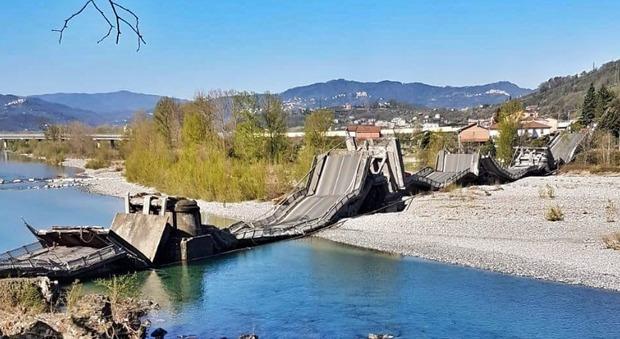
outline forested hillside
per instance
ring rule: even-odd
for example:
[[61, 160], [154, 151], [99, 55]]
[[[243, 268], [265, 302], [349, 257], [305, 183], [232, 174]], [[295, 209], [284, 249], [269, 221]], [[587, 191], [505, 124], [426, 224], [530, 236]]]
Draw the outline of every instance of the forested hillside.
[[607, 63], [596, 69], [591, 71], [569, 76], [560, 76], [552, 78], [540, 85], [537, 91], [522, 98], [525, 105], [538, 105], [540, 113], [547, 116], [560, 117], [561, 119], [574, 118], [579, 116], [585, 95], [591, 84], [598, 88], [605, 86], [613, 92], [620, 93], [620, 60]]

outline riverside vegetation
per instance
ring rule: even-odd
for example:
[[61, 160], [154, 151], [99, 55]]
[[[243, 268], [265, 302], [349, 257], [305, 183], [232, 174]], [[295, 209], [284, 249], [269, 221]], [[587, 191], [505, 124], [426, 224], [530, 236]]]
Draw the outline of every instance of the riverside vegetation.
[[151, 120], [143, 114], [138, 114], [130, 127], [129, 139], [124, 151], [127, 180], [154, 187], [170, 194], [177, 194], [201, 199], [227, 202], [245, 200], [274, 198], [288, 191], [310, 168], [314, 155], [332, 147], [338, 141], [325, 137], [333, 122], [333, 113], [325, 110], [314, 111], [306, 117], [304, 140], [289, 140], [285, 135], [287, 128], [287, 116], [278, 97], [270, 94], [258, 95], [247, 93], [228, 93], [224, 95], [197, 95], [193, 102], [179, 103], [169, 98], [163, 98], [157, 105]]

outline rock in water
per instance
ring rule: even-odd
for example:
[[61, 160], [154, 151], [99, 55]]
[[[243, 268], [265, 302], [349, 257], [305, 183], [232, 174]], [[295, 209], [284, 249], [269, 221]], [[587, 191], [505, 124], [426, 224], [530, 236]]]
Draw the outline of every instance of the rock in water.
[[259, 339], [259, 336], [255, 334], [244, 334], [240, 336], [239, 339]]

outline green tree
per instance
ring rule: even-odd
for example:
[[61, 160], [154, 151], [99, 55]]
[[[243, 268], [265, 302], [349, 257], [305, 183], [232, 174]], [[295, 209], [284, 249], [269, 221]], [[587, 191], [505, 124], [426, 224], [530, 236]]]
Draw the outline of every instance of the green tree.
[[181, 136], [182, 142], [184, 147], [190, 147], [195, 145], [204, 144], [207, 140], [209, 128], [208, 123], [203, 115], [196, 111], [191, 110], [184, 114], [183, 124], [181, 132]]
[[594, 119], [596, 115], [597, 98], [596, 91], [593, 84], [591, 83], [589, 88], [584, 99], [581, 116], [580, 120], [583, 125], [587, 125], [591, 124]]
[[605, 113], [600, 118], [598, 126], [600, 129], [608, 131], [612, 133], [617, 137], [620, 136], [620, 99], [617, 98], [611, 103], [609, 109], [607, 109]]
[[504, 165], [508, 165], [512, 159], [513, 153], [513, 149], [518, 139], [518, 127], [523, 111], [522, 103], [516, 100], [512, 100], [503, 104], [498, 111], [498, 118], [499, 136], [496, 142], [496, 154], [499, 161]]
[[601, 118], [606, 111], [610, 106], [611, 102], [614, 100], [615, 96], [613, 92], [609, 91], [605, 85], [602, 85], [600, 89], [597, 92], [596, 99], [597, 99], [596, 103], [595, 116], [597, 119]]
[[154, 120], [157, 132], [167, 141], [169, 145], [173, 146], [177, 144], [179, 140], [182, 123], [182, 112], [180, 104], [172, 98], [168, 97], [163, 97], [158, 102], [154, 111]]
[[332, 111], [330, 110], [321, 109], [313, 112], [306, 117], [304, 125], [304, 139], [306, 147], [311, 147], [315, 150], [320, 152], [325, 151], [328, 147], [328, 139], [326, 134], [333, 125], [334, 115]]
[[270, 94], [266, 94], [263, 110], [263, 115], [264, 125], [267, 136], [266, 148], [269, 159], [273, 162], [279, 161], [288, 143], [285, 134], [287, 127], [287, 116], [282, 106], [282, 103], [278, 96]]
[[260, 125], [260, 122], [256, 115], [248, 110], [244, 110], [237, 113], [237, 122], [233, 137], [233, 153], [240, 159], [248, 161], [254, 161], [262, 158], [265, 149], [264, 142], [263, 130]]

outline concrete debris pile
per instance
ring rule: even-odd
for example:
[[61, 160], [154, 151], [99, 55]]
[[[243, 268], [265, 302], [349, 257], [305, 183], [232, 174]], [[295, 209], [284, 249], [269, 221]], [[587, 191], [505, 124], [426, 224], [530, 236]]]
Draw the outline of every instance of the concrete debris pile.
[[89, 278], [144, 269], [179, 262], [186, 262], [203, 258], [231, 250], [237, 248], [237, 240], [229, 232], [202, 223], [199, 207], [195, 201], [176, 197], [143, 194], [125, 198], [125, 213], [118, 213], [109, 229], [98, 227], [53, 227], [49, 230], [37, 230], [27, 224], [28, 228], [36, 238], [37, 242], [0, 254], [0, 277], [16, 277], [45, 276], [59, 280], [70, 281], [76, 278]]

